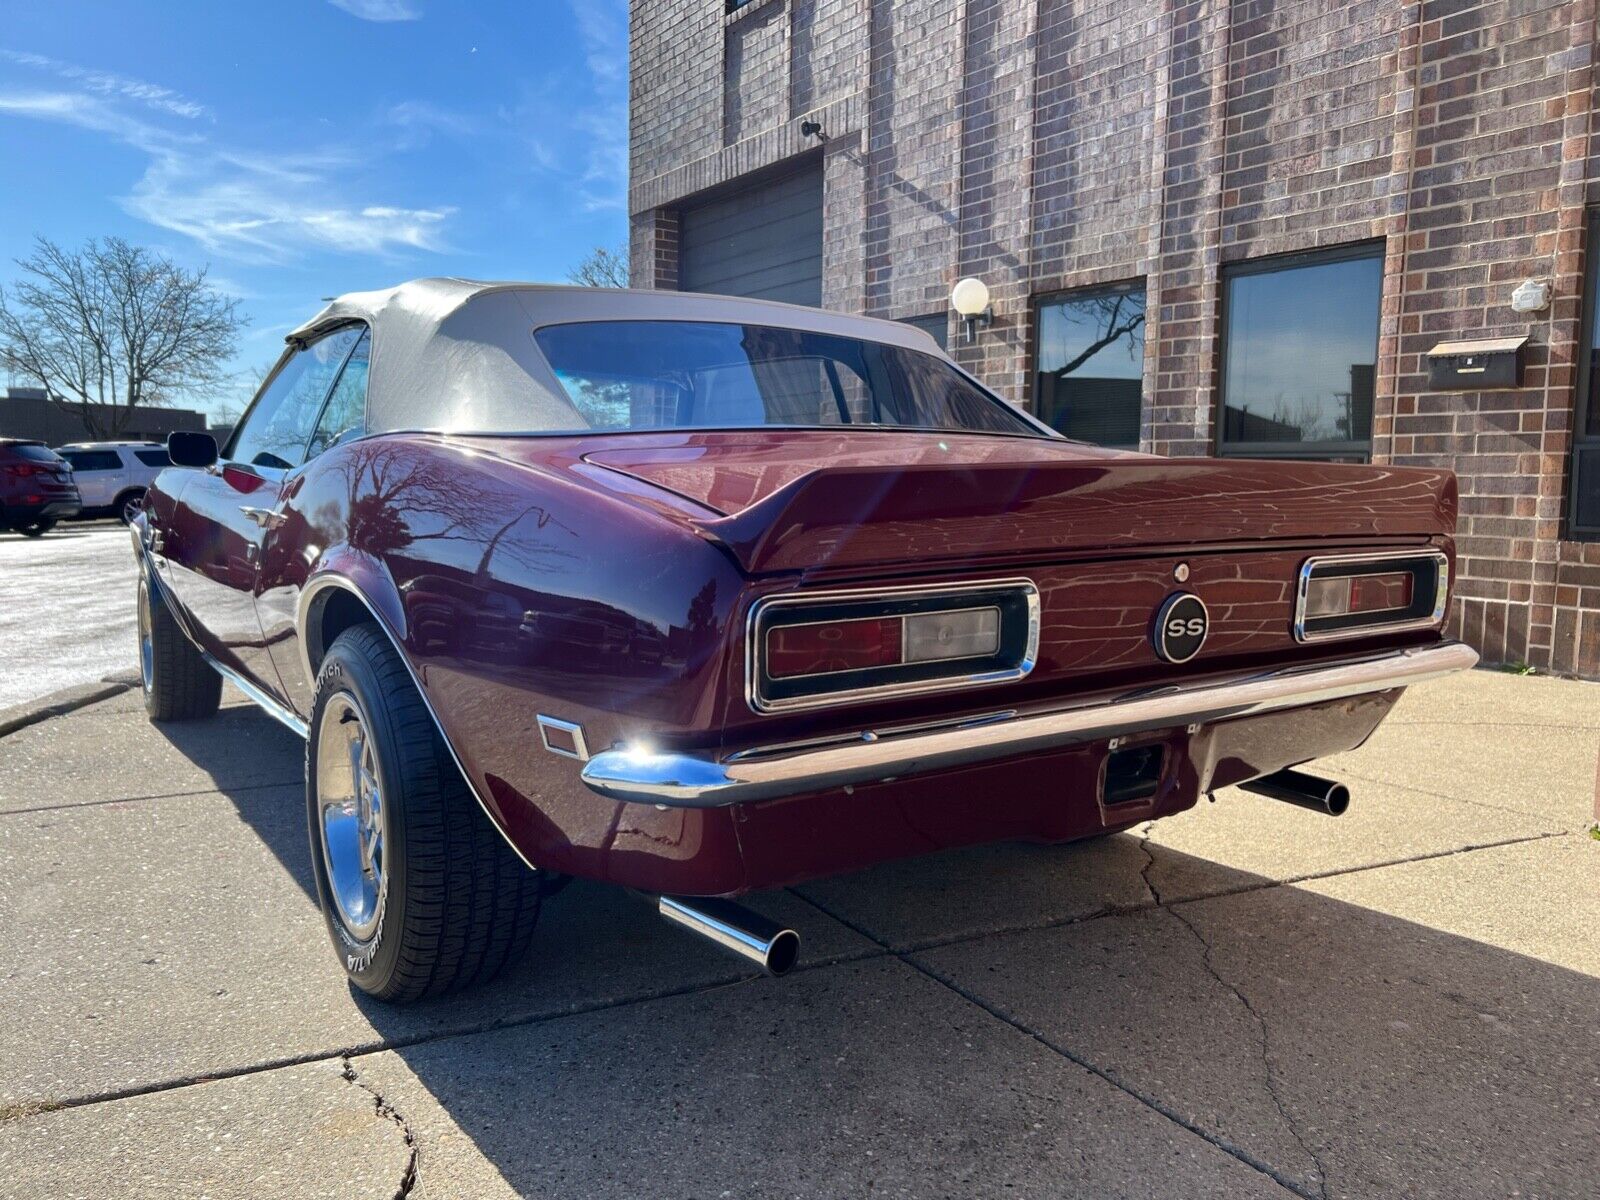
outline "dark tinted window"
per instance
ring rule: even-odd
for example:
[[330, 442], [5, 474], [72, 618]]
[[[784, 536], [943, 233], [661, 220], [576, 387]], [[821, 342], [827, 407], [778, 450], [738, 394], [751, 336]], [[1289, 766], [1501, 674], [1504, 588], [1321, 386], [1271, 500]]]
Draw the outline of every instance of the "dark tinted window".
[[942, 350], [948, 350], [948, 342], [949, 322], [944, 312], [924, 316], [907, 318], [903, 322], [931, 335]]
[[324, 400], [352, 346], [364, 330], [359, 326], [349, 326], [327, 335], [287, 359], [266, 385], [234, 434], [226, 458], [263, 467], [289, 470], [304, 461], [306, 447]]
[[0, 445], [0, 455], [8, 455], [28, 461], [53, 463], [59, 461], [59, 456], [45, 445], [38, 443], [12, 443]]
[[75, 472], [83, 472], [121, 470], [124, 465], [117, 451], [62, 450], [61, 454], [72, 466]]
[[346, 437], [359, 436], [365, 429], [365, 410], [369, 361], [370, 335], [364, 331], [345, 363], [312, 437], [308, 457], [314, 457]]
[[1220, 446], [1221, 452], [1312, 457], [1367, 457], [1370, 445], [1383, 265], [1381, 247], [1268, 264], [1245, 264], [1224, 272], [1225, 343]]
[[850, 424], [1020, 434], [1037, 432], [1020, 415], [964, 378], [949, 363], [932, 355], [880, 343], [774, 327], [695, 322], [582, 322], [546, 327], [536, 334], [538, 344], [574, 407], [574, 429], [740, 428], [766, 426], [820, 426]]
[[1038, 310], [1038, 346], [1035, 391], [1036, 414], [1054, 428], [1072, 438], [1109, 446], [1134, 447], [1139, 443], [1146, 311], [1145, 288], [1141, 285], [1057, 297], [1041, 301]]
[[171, 465], [170, 459], [165, 449], [143, 449], [134, 451], [135, 456], [139, 461], [147, 466], [161, 468]]

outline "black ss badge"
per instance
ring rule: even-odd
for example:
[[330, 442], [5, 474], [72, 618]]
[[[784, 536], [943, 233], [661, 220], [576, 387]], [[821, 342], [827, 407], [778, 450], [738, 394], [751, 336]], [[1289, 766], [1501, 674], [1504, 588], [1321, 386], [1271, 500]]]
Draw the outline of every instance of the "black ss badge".
[[1209, 617], [1206, 607], [1198, 597], [1191, 593], [1179, 592], [1168, 597], [1157, 612], [1152, 635], [1154, 649], [1160, 658], [1170, 663], [1183, 663], [1193, 658], [1203, 646], [1208, 630]]

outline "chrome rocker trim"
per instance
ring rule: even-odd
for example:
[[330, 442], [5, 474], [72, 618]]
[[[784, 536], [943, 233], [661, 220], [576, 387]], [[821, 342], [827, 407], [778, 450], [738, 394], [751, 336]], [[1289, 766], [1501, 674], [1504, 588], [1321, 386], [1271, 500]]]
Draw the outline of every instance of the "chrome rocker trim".
[[1398, 650], [1354, 660], [1141, 691], [1063, 709], [1032, 713], [993, 713], [946, 723], [861, 731], [838, 738], [742, 751], [717, 760], [696, 754], [623, 747], [596, 754], [583, 768], [582, 779], [589, 788], [607, 798], [673, 807], [704, 808], [785, 797], [996, 760], [1133, 733], [1171, 727], [1206, 724], [1410, 686], [1473, 667], [1479, 655], [1464, 643], [1452, 641], [1425, 648]]

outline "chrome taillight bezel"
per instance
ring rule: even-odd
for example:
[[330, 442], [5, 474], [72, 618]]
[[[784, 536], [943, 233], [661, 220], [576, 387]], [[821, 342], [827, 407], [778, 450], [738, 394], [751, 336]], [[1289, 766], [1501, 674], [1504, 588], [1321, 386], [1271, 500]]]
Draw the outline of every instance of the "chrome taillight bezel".
[[[1450, 559], [1444, 552], [1432, 548], [1424, 550], [1396, 550], [1313, 556], [1302, 563], [1297, 578], [1293, 631], [1296, 642], [1313, 643], [1441, 627], [1445, 615], [1451, 582]], [[1313, 579], [1334, 574], [1354, 576], [1395, 572], [1409, 569], [1415, 580], [1412, 604], [1396, 618], [1381, 612], [1329, 618], [1307, 618], [1306, 611], [1309, 587]]]
[[[747, 703], [756, 713], [773, 714], [841, 706], [866, 701], [978, 687], [1021, 679], [1031, 672], [1037, 659], [1040, 631], [1040, 604], [1037, 586], [1025, 577], [929, 585], [789, 593], [761, 598], [750, 607], [745, 630], [745, 687]], [[862, 686], [845, 683], [834, 690], [814, 681], [862, 675], [869, 672], [836, 672], [826, 676], [792, 676], [776, 682], [766, 675], [762, 663], [768, 632], [779, 624], [802, 624], [817, 620], [848, 620], [858, 616], [899, 615], [983, 607], [992, 596], [1001, 608], [1001, 665], [972, 670], [973, 659], [946, 659], [897, 668], [916, 677]], [[804, 694], [791, 694], [812, 687], [821, 689]], [[878, 674], [895, 668], [873, 668]], [[835, 614], [819, 618], [819, 611]]]

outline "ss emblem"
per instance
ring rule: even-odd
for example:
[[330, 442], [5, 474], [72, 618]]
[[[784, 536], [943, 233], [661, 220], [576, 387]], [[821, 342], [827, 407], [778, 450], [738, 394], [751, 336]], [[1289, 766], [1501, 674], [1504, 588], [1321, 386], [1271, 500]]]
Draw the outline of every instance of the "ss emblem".
[[1176, 663], [1188, 662], [1201, 650], [1208, 631], [1208, 613], [1202, 601], [1192, 593], [1180, 592], [1167, 597], [1158, 611], [1154, 625], [1152, 640], [1157, 655], [1165, 661]]

